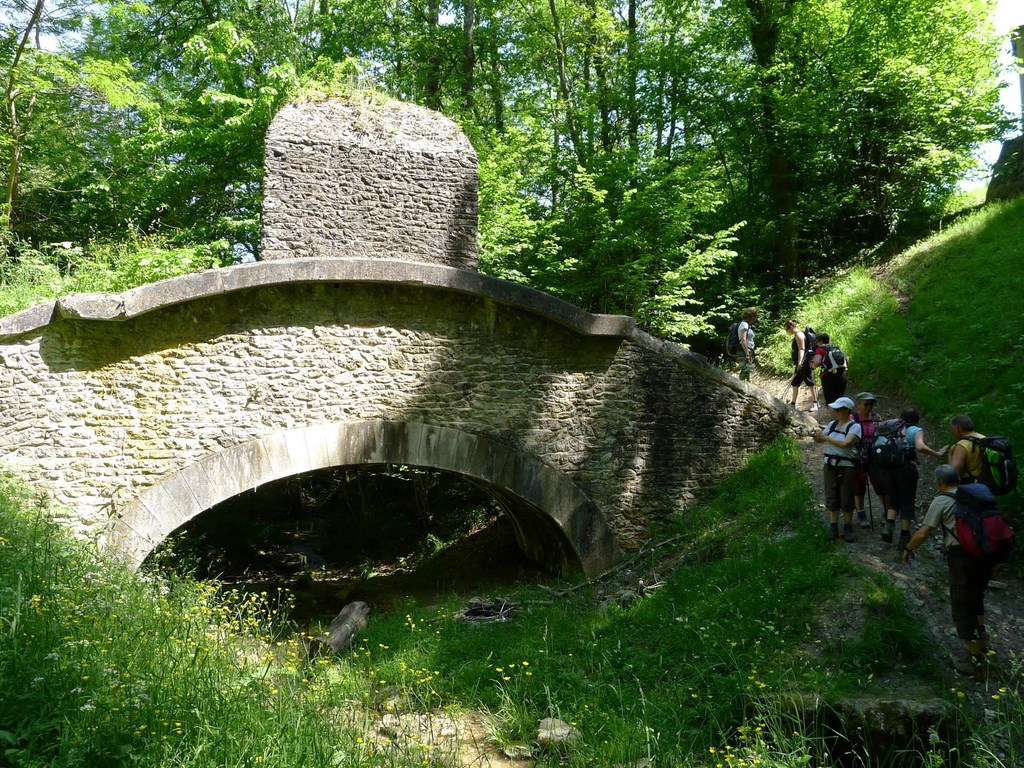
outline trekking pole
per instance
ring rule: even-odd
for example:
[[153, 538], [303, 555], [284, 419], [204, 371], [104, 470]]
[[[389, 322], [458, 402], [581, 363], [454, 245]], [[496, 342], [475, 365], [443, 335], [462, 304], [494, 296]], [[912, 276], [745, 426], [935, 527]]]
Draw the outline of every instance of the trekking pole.
[[873, 507], [871, 501], [871, 494], [870, 481], [868, 478], [865, 488], [865, 495], [868, 503], [868, 507], [870, 526], [872, 532], [875, 532], [875, 527], [873, 513]]

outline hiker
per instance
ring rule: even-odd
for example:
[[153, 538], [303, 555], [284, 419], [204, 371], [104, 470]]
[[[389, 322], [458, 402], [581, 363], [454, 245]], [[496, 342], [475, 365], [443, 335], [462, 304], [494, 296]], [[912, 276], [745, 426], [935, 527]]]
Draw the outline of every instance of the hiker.
[[916, 408], [911, 407], [902, 411], [899, 418], [903, 423], [903, 430], [894, 437], [905, 440], [906, 453], [902, 466], [890, 467], [885, 468], [882, 473], [891, 498], [886, 515], [886, 528], [880, 537], [884, 543], [892, 543], [897, 515], [900, 521], [899, 547], [905, 547], [911, 538], [910, 529], [915, 518], [918, 481], [919, 477], [918, 464], [918, 454], [923, 453], [938, 458], [945, 457], [948, 446], [943, 446], [942, 450], [936, 450], [927, 445], [924, 439], [924, 431], [919, 425], [920, 415]]
[[818, 344], [810, 364], [813, 369], [820, 369], [821, 385], [825, 401], [829, 403], [836, 401], [844, 396], [847, 383], [847, 369], [845, 363], [841, 366], [833, 365], [829, 353], [834, 349], [828, 333], [820, 333], [817, 337]]
[[839, 538], [838, 519], [841, 510], [844, 520], [844, 540], [849, 543], [855, 541], [853, 526], [854, 494], [856, 489], [857, 471], [857, 444], [861, 436], [861, 427], [851, 418], [856, 405], [849, 397], [842, 397], [828, 405], [832, 412], [833, 419], [828, 425], [812, 435], [815, 442], [823, 442], [827, 444], [825, 451], [823, 473], [825, 504], [829, 513], [831, 538]]
[[951, 448], [949, 456], [949, 463], [957, 470], [962, 484], [977, 482], [982, 473], [982, 467], [984, 456], [981, 447], [968, 438], [983, 438], [986, 436], [976, 431], [973, 421], [968, 415], [960, 414], [953, 417], [950, 423], [951, 429], [957, 441]]
[[816, 336], [812, 336], [813, 330], [808, 326], [806, 330], [800, 330], [795, 320], [791, 319], [785, 323], [785, 332], [792, 336], [791, 347], [791, 358], [795, 367], [793, 376], [790, 383], [792, 387], [791, 407], [796, 409], [801, 385], [809, 386], [812, 403], [809, 410], [813, 412], [819, 409], [817, 398], [817, 388], [810, 364], [816, 344]]
[[864, 391], [855, 396], [855, 411], [851, 418], [861, 426], [861, 439], [858, 445], [858, 465], [857, 486], [854, 498], [855, 515], [861, 528], [868, 528], [872, 526], [865, 509], [865, 498], [867, 494], [869, 481], [879, 499], [882, 509], [886, 509], [887, 492], [881, 472], [870, 464], [870, 449], [874, 441], [876, 425], [881, 421], [880, 415], [874, 410], [878, 399], [872, 392]]
[[749, 381], [755, 366], [755, 344], [754, 331], [752, 327], [758, 316], [758, 311], [753, 308], [747, 308], [742, 314], [742, 319], [738, 327], [739, 349], [737, 353], [737, 359], [740, 369], [739, 379], [743, 381]]
[[976, 673], [975, 661], [982, 661], [988, 650], [989, 639], [985, 625], [984, 596], [992, 574], [993, 562], [989, 557], [968, 555], [960, 546], [956, 537], [955, 499], [950, 494], [955, 494], [960, 484], [958, 469], [949, 464], [942, 464], [933, 471], [939, 493], [930, 504], [922, 525], [904, 547], [903, 560], [908, 564], [913, 558], [913, 553], [936, 530], [941, 529], [949, 576], [949, 591], [952, 619], [962, 645], [958, 644], [952, 655], [953, 666], [959, 673], [971, 675]]

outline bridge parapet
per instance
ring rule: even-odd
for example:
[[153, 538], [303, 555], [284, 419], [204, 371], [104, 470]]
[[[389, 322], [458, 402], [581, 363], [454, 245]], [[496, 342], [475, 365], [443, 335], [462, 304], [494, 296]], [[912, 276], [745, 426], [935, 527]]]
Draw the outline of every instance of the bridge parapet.
[[[559, 570], [573, 564], [591, 573], [606, 564], [611, 550], [636, 548], [646, 539], [652, 522], [680, 512], [751, 453], [793, 426], [785, 405], [709, 365], [702, 357], [636, 330], [629, 318], [592, 315], [536, 291], [478, 274], [425, 264], [288, 260], [194, 275], [116, 295], [69, 298], [4, 320], [0, 344], [0, 458], [68, 510], [68, 524], [84, 534], [110, 536], [136, 561], [161, 537], [209, 504], [211, 487], [229, 493], [234, 486], [226, 481], [200, 487], [192, 481], [254, 445], [315, 432], [319, 424], [411, 424], [459, 443], [499, 445], [515, 462], [494, 464], [483, 481], [541, 513], [559, 546], [538, 535], [537, 515], [522, 527], [524, 546]], [[460, 471], [446, 447], [428, 465], [477, 477], [469, 453]], [[609, 530], [617, 546], [577, 552], [578, 542], [603, 541], [578, 532]], [[560, 500], [572, 496], [589, 501], [565, 520]], [[266, 478], [320, 467], [298, 459]], [[138, 530], [144, 510], [156, 520]], [[123, 544], [130, 530], [140, 535], [135, 544]]]

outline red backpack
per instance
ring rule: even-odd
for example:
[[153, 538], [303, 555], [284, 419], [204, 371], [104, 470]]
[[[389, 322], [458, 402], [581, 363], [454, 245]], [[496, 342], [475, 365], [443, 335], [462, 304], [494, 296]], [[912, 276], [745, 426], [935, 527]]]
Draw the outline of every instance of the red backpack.
[[969, 555], [978, 557], [983, 556], [989, 557], [995, 562], [1005, 562], [1015, 550], [1015, 541], [1014, 532], [996, 506], [994, 496], [988, 487], [979, 482], [960, 486], [955, 493], [944, 493], [956, 501], [954, 510], [955, 518], [954, 535], [962, 549]]

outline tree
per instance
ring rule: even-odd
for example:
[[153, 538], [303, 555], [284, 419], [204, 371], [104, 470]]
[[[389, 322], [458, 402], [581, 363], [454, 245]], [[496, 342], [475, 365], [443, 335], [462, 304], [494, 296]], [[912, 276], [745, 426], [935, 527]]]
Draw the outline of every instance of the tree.
[[2, 148], [6, 161], [4, 165], [5, 178], [3, 206], [0, 210], [0, 224], [8, 239], [15, 229], [19, 213], [18, 208], [23, 178], [25, 173], [26, 151], [35, 137], [33, 131], [39, 110], [46, 109], [46, 102], [54, 91], [62, 91], [74, 86], [75, 74], [72, 62], [65, 56], [43, 50], [43, 39], [74, 27], [80, 19], [82, 5], [76, 0], [48, 4], [46, 0], [34, 0], [28, 4], [14, 3], [3, 8], [5, 17], [11, 21], [0, 44], [0, 59], [5, 67]]

